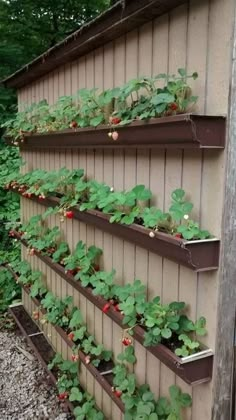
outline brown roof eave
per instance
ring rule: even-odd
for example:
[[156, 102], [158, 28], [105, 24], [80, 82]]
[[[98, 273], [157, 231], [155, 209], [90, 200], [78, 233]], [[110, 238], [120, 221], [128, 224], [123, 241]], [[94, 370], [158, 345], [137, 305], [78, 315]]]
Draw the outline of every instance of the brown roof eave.
[[128, 0], [124, 1], [120, 1], [105, 12], [89, 23], [85, 25], [68, 37], [44, 53], [1, 82], [8, 87], [20, 88], [38, 79], [61, 65], [65, 64], [74, 60], [134, 29], [143, 24], [165, 13], [178, 6], [187, 2], [187, 0]]

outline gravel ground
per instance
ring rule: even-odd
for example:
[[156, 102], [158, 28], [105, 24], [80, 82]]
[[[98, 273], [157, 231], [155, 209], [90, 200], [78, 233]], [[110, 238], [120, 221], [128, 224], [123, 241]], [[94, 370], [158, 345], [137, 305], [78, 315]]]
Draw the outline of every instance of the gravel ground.
[[60, 420], [71, 419], [70, 415], [63, 412], [63, 407], [60, 406], [57, 400], [57, 392], [53, 386], [49, 383], [46, 372], [42, 368], [36, 358], [32, 362], [16, 348], [16, 344], [29, 352], [31, 351], [27, 346], [25, 340], [17, 333], [0, 331], [0, 420], [30, 420], [41, 419]]

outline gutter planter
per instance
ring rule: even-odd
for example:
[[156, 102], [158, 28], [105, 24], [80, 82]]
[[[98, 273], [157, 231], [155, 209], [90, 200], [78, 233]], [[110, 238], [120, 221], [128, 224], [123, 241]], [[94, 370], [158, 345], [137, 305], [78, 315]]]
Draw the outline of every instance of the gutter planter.
[[[149, 351], [163, 363], [169, 368], [186, 383], [193, 386], [198, 385], [202, 383], [210, 381], [212, 377], [213, 361], [213, 351], [202, 346], [202, 350], [199, 352], [189, 356], [182, 358], [177, 356], [169, 349], [165, 345], [160, 344], [156, 346], [151, 346], [147, 347], [148, 352]], [[144, 338], [144, 329], [138, 326], [134, 331], [134, 336], [136, 340], [143, 344]]]
[[[78, 349], [79, 360], [80, 360], [101, 386], [120, 409], [124, 413], [124, 406], [122, 401], [116, 396], [112, 390], [113, 384], [113, 375], [112, 370], [114, 367], [114, 363], [111, 361], [107, 362], [103, 361], [100, 364], [97, 369], [92, 363], [86, 364], [86, 354], [82, 352], [82, 351]], [[53, 324], [53, 326], [58, 333], [67, 345], [68, 347], [73, 348], [75, 343], [69, 339], [65, 331], [59, 326]], [[18, 283], [18, 279], [16, 273], [10, 268], [12, 267], [7, 266], [8, 269], [12, 274], [16, 282], [21, 285], [21, 286], [28, 295], [30, 295], [30, 289]], [[44, 315], [47, 314], [47, 311], [41, 307], [40, 301], [36, 298], [30, 298], [34, 303]], [[31, 318], [30, 319], [36, 328], [37, 326]]]
[[[153, 231], [137, 224], [127, 225], [116, 223], [109, 223], [110, 216], [96, 210], [79, 211], [78, 206], [73, 207], [74, 218], [87, 224], [92, 225], [102, 230], [125, 240], [173, 261], [179, 264], [187, 267], [196, 272], [215, 270], [219, 268], [220, 239], [215, 238], [202, 240], [188, 241], [174, 237], [165, 233], [155, 232], [153, 238], [148, 235]], [[42, 205], [49, 207], [56, 207], [59, 203], [59, 199], [55, 197], [46, 197], [45, 200], [40, 200], [35, 196], [30, 198]]]
[[[42, 133], [34, 134], [29, 133], [24, 134], [24, 138], [20, 142], [20, 146], [22, 150], [56, 150], [88, 148], [98, 149], [141, 148], [170, 148], [195, 149], [208, 148], [223, 149], [225, 145], [225, 136], [226, 118], [222, 116], [211, 116], [192, 114], [189, 113], [151, 119], [146, 122], [138, 120], [126, 126], [117, 125], [112, 127], [118, 132], [118, 139], [115, 141], [108, 137], [108, 133], [112, 128], [106, 125], [102, 125], [92, 129], [92, 127]], [[8, 142], [13, 143], [12, 139], [8, 138]]]
[[[201, 351], [189, 356], [182, 358], [177, 356], [167, 347], [162, 344], [158, 344], [160, 345], [143, 347], [152, 354], [164, 364], [185, 382], [190, 385], [198, 385], [202, 383], [210, 381], [212, 377], [213, 361], [213, 351], [202, 345], [201, 347]], [[87, 299], [101, 310], [107, 302], [103, 297], [93, 295], [92, 288], [82, 286], [80, 281], [76, 281], [72, 275], [66, 274], [64, 268], [59, 264], [53, 262], [51, 258], [35, 251], [35, 255], [41, 259], [46, 264], [69, 283], [73, 287]], [[106, 315], [124, 330], [128, 327], [122, 323], [123, 315], [115, 310], [112, 305]], [[143, 346], [145, 330], [140, 326], [136, 326], [133, 330], [133, 337]], [[70, 347], [73, 342], [69, 342], [67, 335], [64, 339]], [[92, 370], [92, 374], [98, 381], [101, 384], [100, 380]], [[55, 327], [61, 335], [60, 330], [62, 330], [64, 335], [66, 335], [60, 327]], [[27, 246], [27, 241], [21, 240], [23, 245]], [[108, 390], [104, 387], [105, 391], [110, 395], [110, 386]], [[41, 304], [34, 299], [33, 299], [37, 306]], [[14, 236], [20, 239], [20, 237], [16, 232]], [[90, 370], [91, 365], [85, 365]], [[93, 370], [98, 370], [92, 366]], [[114, 393], [110, 396], [114, 398]], [[82, 356], [81, 360], [84, 364]]]
[[[55, 356], [55, 352], [52, 347], [47, 340], [43, 332], [39, 328], [26, 311], [22, 303], [18, 303], [9, 306], [9, 311], [21, 331], [23, 335], [34, 352], [37, 358], [42, 365], [49, 376], [52, 383], [56, 388], [57, 380], [57, 376], [56, 371], [48, 369], [48, 365]], [[65, 400], [64, 404], [67, 409], [67, 411], [71, 411], [72, 414], [75, 407], [69, 400]]]
[[9, 306], [9, 311], [21, 331], [26, 338], [30, 346], [34, 351], [38, 359], [42, 364], [44, 368], [48, 373], [53, 384], [56, 385], [57, 380], [53, 374], [48, 368], [48, 365], [55, 355], [54, 351], [48, 342], [44, 334], [26, 311], [22, 303], [18, 303]]

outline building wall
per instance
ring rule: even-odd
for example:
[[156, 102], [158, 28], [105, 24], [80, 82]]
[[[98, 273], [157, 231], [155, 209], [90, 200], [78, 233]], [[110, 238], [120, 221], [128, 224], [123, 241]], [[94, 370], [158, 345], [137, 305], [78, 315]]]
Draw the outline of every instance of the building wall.
[[[81, 87], [104, 89], [119, 85], [138, 75], [150, 75], [164, 72], [175, 73], [179, 67], [186, 67], [189, 72], [197, 71], [200, 77], [193, 83], [194, 93], [200, 97], [194, 111], [206, 114], [227, 114], [231, 57], [231, 38], [234, 0], [192, 0], [186, 4], [161, 17], [73, 62], [59, 68], [52, 73], [19, 91], [19, 104], [37, 102], [45, 97], [52, 105], [60, 96], [73, 94]], [[43, 168], [48, 170], [65, 166], [69, 168], [83, 168], [88, 176], [107, 183], [119, 190], [132, 187], [141, 182], [154, 191], [153, 203], [166, 210], [170, 202], [170, 192], [176, 188], [183, 187], [194, 204], [193, 216], [215, 235], [220, 237], [223, 200], [224, 170], [224, 152], [213, 150], [103, 150], [81, 150], [77, 152], [23, 152], [26, 163], [24, 170]], [[132, 282], [134, 278], [141, 279], [147, 286], [147, 295], [150, 299], [159, 294], [164, 302], [179, 300], [187, 302], [189, 315], [194, 319], [204, 315], [207, 320], [208, 334], [202, 341], [214, 350], [216, 327], [218, 272], [197, 273], [186, 268], [88, 225], [72, 219], [64, 223], [61, 227], [72, 249], [80, 238], [89, 245], [94, 244], [104, 249], [103, 265], [106, 270], [116, 268], [116, 283]], [[193, 396], [193, 407], [187, 411], [185, 420], [211, 420], [212, 382], [192, 388], [184, 383], [139, 344], [134, 343], [138, 361], [134, 369], [139, 383], [148, 383], [155, 395], [167, 395], [169, 386], [175, 383]], [[43, 271], [47, 280], [48, 287], [60, 296], [71, 294], [83, 313], [90, 332], [95, 334], [97, 340], [118, 355], [121, 350], [121, 329], [70, 286], [35, 257], [31, 257], [34, 267]], [[121, 413], [82, 366], [81, 381], [96, 398], [98, 404], [109, 419], [121, 420]], [[22, 198], [22, 214], [24, 219], [43, 211], [43, 207]], [[52, 328], [46, 327], [55, 347], [67, 357], [68, 350]], [[24, 296], [25, 307], [31, 312], [31, 303]], [[59, 218], [53, 217], [50, 221], [52, 226], [59, 223]]]

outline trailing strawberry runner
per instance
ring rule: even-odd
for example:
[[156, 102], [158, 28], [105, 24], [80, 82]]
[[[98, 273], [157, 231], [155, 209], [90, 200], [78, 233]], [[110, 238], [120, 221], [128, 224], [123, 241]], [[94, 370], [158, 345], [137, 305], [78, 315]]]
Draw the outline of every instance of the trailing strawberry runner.
[[212, 372], [212, 351], [201, 346], [194, 336], [206, 334], [205, 319], [201, 318], [194, 323], [188, 319], [184, 313], [186, 306], [185, 302], [173, 302], [168, 305], [161, 305], [159, 296], [148, 303], [145, 298], [146, 290], [139, 280], [121, 287], [114, 284], [115, 271], [107, 272], [101, 271], [97, 262], [97, 258], [101, 254], [101, 250], [93, 246], [86, 250], [85, 244], [80, 241], [73, 254], [70, 253], [68, 245], [64, 242], [58, 245], [58, 237], [60, 233], [57, 227], [52, 230], [40, 225], [41, 216], [32, 218], [30, 223], [21, 228], [28, 233], [20, 235], [14, 232], [10, 235], [17, 235], [29, 249], [29, 254], [35, 253], [47, 264], [68, 281], [98, 307], [118, 324], [127, 330], [130, 335], [134, 334], [135, 339], [147, 347], [149, 351], [161, 360], [188, 383], [195, 384], [210, 380]]
[[[110, 388], [113, 398], [120, 408], [124, 410], [123, 405], [119, 401], [124, 403], [125, 409], [125, 417], [131, 419], [135, 419], [140, 415], [147, 415], [156, 420], [163, 409], [163, 403], [167, 411], [162, 412], [164, 420], [171, 419], [169, 416], [175, 414], [177, 419], [182, 419], [181, 412], [183, 407], [188, 407], [191, 403], [191, 397], [187, 394], [182, 394], [179, 388], [175, 386], [170, 386], [170, 392], [171, 402], [164, 398], [155, 401], [154, 395], [151, 393], [148, 385], [137, 386], [135, 375], [130, 373], [126, 367], [126, 363], [135, 363], [136, 359], [131, 339], [126, 337], [122, 341], [125, 350], [118, 357], [118, 362], [112, 370], [113, 384]], [[75, 308], [70, 311], [68, 306], [70, 303], [68, 298], [61, 301], [54, 297], [49, 291], [41, 302], [43, 307], [47, 306], [47, 312], [42, 313], [44, 318], [40, 322], [47, 320], [60, 329], [62, 324], [69, 325], [71, 332], [66, 336], [62, 334], [62, 338], [73, 348], [74, 352], [72, 356], [72, 361], [63, 361], [60, 355], [57, 354], [50, 365], [50, 369], [57, 368], [61, 373], [57, 382], [59, 390], [59, 398], [62, 400], [69, 398], [70, 401], [76, 402], [79, 406], [75, 408], [74, 413], [77, 416], [84, 414], [81, 410], [84, 406], [80, 406], [84, 396], [80, 388], [78, 380], [78, 369], [80, 357], [80, 350], [76, 347], [79, 341], [79, 348], [84, 347], [91, 352], [87, 365], [95, 364], [96, 359], [92, 360], [92, 342], [89, 338], [84, 338], [86, 333], [86, 327], [83, 326], [80, 311]], [[27, 262], [23, 262], [15, 265], [15, 269], [23, 270], [24, 276], [20, 275], [17, 280], [25, 282], [30, 290], [33, 285], [32, 280], [34, 273]], [[89, 418], [103, 418], [102, 414], [94, 411], [94, 402], [88, 407], [92, 410]], [[40, 313], [34, 312], [33, 317], [40, 321]], [[71, 345], [72, 340], [76, 346]], [[101, 385], [105, 388], [103, 383], [99, 381]], [[41, 313], [42, 309], [40, 305]]]
[[20, 193], [25, 197], [36, 200], [49, 207], [45, 217], [59, 212], [61, 223], [66, 218], [76, 218], [86, 223], [94, 225], [101, 229], [126, 240], [131, 241], [142, 247], [186, 266], [196, 271], [203, 271], [217, 269], [219, 262], [219, 240], [211, 235], [207, 230], [202, 230], [197, 222], [190, 219], [190, 214], [193, 207], [192, 203], [186, 200], [184, 190], [180, 189], [174, 190], [171, 195], [172, 203], [167, 213], [153, 206], [148, 208], [147, 204], [152, 198], [152, 192], [143, 185], [138, 185], [129, 191], [118, 192], [107, 185], [93, 181], [85, 181], [82, 170], [68, 170], [63, 168], [58, 171], [49, 172], [37, 170], [18, 177], [18, 182], [15, 174], [1, 181], [6, 183], [6, 187]]

